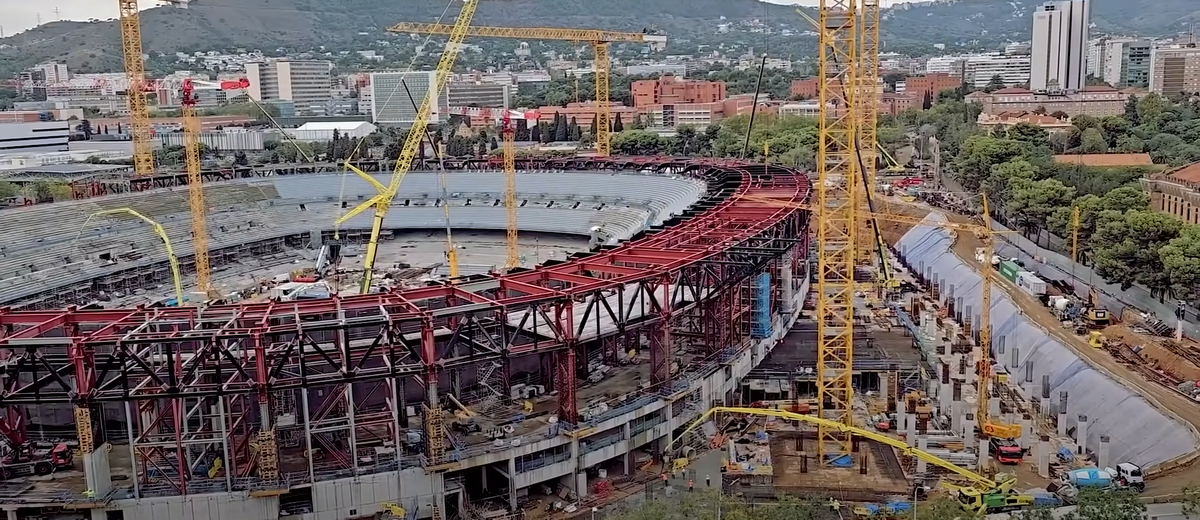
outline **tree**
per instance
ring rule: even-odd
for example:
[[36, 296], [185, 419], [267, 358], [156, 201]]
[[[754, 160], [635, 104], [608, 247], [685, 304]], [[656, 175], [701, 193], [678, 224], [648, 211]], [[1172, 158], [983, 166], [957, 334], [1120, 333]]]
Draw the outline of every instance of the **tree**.
[[1049, 146], [1049, 133], [1042, 127], [1028, 123], [1023, 122], [1012, 126], [1006, 132], [1006, 138], [1025, 143], [1032, 149], [1043, 146]]
[[612, 135], [611, 144], [612, 153], [620, 155], [655, 155], [664, 154], [669, 143], [667, 139], [653, 132], [642, 130], [629, 130]]
[[612, 130], [614, 132], [622, 132], [624, 129], [624, 125], [622, 121], [621, 115], [619, 113], [615, 115], [615, 119], [612, 124], [613, 125]]
[[598, 116], [593, 116], [590, 125], [588, 133], [594, 138], [597, 134], [597, 126]]
[[1098, 128], [1093, 127], [1087, 129], [1082, 132], [1081, 143], [1081, 150], [1083, 153], [1096, 154], [1102, 154], [1108, 152], [1108, 142], [1105, 138], [1103, 133]]
[[1005, 84], [1002, 77], [998, 74], [994, 74], [990, 79], [988, 83], [983, 90], [989, 93], [1005, 88]]
[[13, 183], [5, 181], [0, 181], [0, 200], [15, 197], [20, 194], [20, 187]]
[[1059, 110], [1048, 114], [1052, 117], [1059, 120], [1066, 120], [1070, 118], [1069, 114], [1063, 111]]
[[529, 129], [530, 133], [529, 141], [541, 142], [541, 123], [538, 123]]
[[554, 129], [554, 136], [553, 140], [556, 142], [564, 142], [569, 140], [569, 131], [566, 117], [558, 114], [555, 115], [556, 123]]
[[1104, 210], [1099, 217], [1099, 222], [1091, 246], [1094, 252], [1094, 264], [1096, 273], [1110, 283], [1119, 284], [1125, 291], [1137, 283], [1144, 285], [1154, 294], [1160, 294], [1170, 287], [1170, 278], [1165, 269], [1159, 251], [1173, 239], [1178, 238], [1182, 225], [1178, 220], [1168, 215], [1152, 211], [1132, 210], [1123, 214], [1113, 210]]
[[1063, 520], [1143, 520], [1146, 507], [1133, 490], [1105, 490], [1085, 488], [1081, 490], [1076, 500], [1076, 508], [1063, 516]]
[[1009, 196], [1009, 191], [1011, 184], [1022, 180], [1033, 181], [1037, 175], [1037, 169], [1028, 161], [1021, 159], [1014, 159], [1009, 162], [993, 165], [989, 176], [981, 186], [983, 192], [989, 196], [989, 201], [996, 205], [1008, 204]]
[[1190, 295], [1194, 301], [1200, 293], [1200, 226], [1185, 226], [1179, 236], [1169, 241], [1167, 245], [1161, 248], [1159, 252], [1162, 263], [1171, 282], [1174, 287], [1180, 289], [1182, 293]]
[[985, 180], [990, 176], [992, 165], [1003, 163], [1016, 158], [1023, 157], [1026, 153], [1026, 147], [1020, 142], [1015, 140], [977, 135], [969, 138], [963, 143], [961, 151], [955, 163], [955, 175], [958, 181], [969, 191], [977, 191]]
[[1075, 189], [1064, 185], [1056, 179], [1047, 179], [1035, 181], [1022, 178], [1011, 181], [1006, 206], [1008, 211], [1015, 219], [1017, 224], [1028, 236], [1037, 233], [1044, 229], [1049, 218], [1058, 208], [1069, 205], [1075, 197]]
[[1138, 105], [1139, 101], [1136, 95], [1130, 95], [1127, 100], [1124, 110], [1124, 119], [1128, 120], [1131, 124], [1136, 126], [1140, 124], [1140, 119], [1138, 113]]

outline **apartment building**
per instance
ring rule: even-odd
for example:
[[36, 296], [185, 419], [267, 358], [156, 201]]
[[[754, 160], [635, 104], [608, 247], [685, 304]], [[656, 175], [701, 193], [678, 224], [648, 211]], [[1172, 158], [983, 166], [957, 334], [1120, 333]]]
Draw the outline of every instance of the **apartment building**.
[[248, 94], [250, 98], [260, 102], [273, 101], [290, 101], [295, 105], [297, 113], [303, 115], [323, 115], [326, 101], [332, 98], [332, 63], [324, 60], [302, 60], [279, 59], [260, 62], [246, 63], [246, 76], [250, 83]]
[[[372, 123], [408, 126], [414, 122], [420, 105], [436, 83], [436, 71], [415, 71], [413, 72], [382, 72], [370, 74], [367, 84], [360, 91], [359, 106], [362, 111], [369, 111]], [[433, 93], [433, 109], [429, 123], [440, 123], [448, 113], [449, 108], [447, 91]]]
[[1032, 57], [1028, 55], [1008, 55], [997, 53], [972, 55], [965, 58], [965, 79], [967, 84], [977, 88], [987, 87], [993, 79], [998, 77], [1004, 86], [1024, 86], [1030, 83], [1031, 77]]
[[924, 99], [936, 100], [938, 95], [943, 91], [956, 89], [960, 87], [962, 83], [962, 78], [945, 72], [936, 72], [918, 76], [909, 76], [905, 78], [904, 85], [904, 92], [911, 95], [916, 95]]
[[1107, 84], [1120, 88], [1148, 86], [1150, 81], [1152, 44], [1149, 40], [1133, 39], [1116, 39], [1105, 42], [1106, 49], [1103, 53], [1103, 67], [1100, 76]]
[[966, 95], [968, 101], [979, 103], [983, 108], [983, 113], [993, 115], [1003, 112], [1039, 112], [1052, 113], [1061, 111], [1072, 117], [1083, 114], [1098, 117], [1103, 117], [1123, 114], [1129, 93], [1107, 86], [1086, 87], [1079, 92], [1036, 92], [1023, 88], [1007, 88], [988, 93], [980, 91]]
[[667, 75], [654, 80], [640, 80], [632, 82], [631, 93], [635, 107], [640, 107], [654, 105], [673, 105], [680, 104], [713, 103], [726, 99], [726, 87], [724, 82], [696, 81], [677, 78], [676, 76]]
[[512, 108], [512, 85], [508, 84], [477, 82], [450, 82], [448, 89], [448, 105], [454, 107]]
[[1080, 91], [1085, 85], [1089, 36], [1090, 12], [1090, 0], [1062, 0], [1046, 3], [1038, 7], [1033, 18], [1030, 88], [1035, 91]]
[[1195, 43], [1179, 46], [1161, 47], [1152, 49], [1150, 59], [1150, 91], [1162, 95], [1172, 96], [1179, 95], [1193, 95], [1200, 94], [1200, 48]]

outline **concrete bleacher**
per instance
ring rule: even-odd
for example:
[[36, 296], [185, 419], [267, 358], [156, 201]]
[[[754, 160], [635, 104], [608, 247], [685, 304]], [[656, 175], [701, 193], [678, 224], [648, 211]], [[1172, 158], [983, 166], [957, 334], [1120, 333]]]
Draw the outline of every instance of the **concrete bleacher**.
[[[27, 298], [54, 287], [83, 283], [112, 272], [163, 261], [166, 256], [154, 229], [134, 217], [119, 215], [89, 218], [95, 211], [129, 207], [162, 224], [178, 256], [185, 257], [193, 254], [187, 188], [176, 188], [4, 210], [0, 216], [0, 302]], [[611, 244], [681, 212], [701, 197], [706, 189], [704, 182], [686, 177], [600, 172], [529, 172], [518, 176], [518, 200], [526, 203], [518, 211], [519, 228], [526, 231], [586, 235], [593, 226], [601, 228], [603, 238]], [[293, 234], [332, 229], [334, 220], [344, 212], [342, 201], [352, 207], [375, 193], [370, 185], [353, 175], [304, 175], [223, 183], [205, 187], [210, 251]], [[502, 204], [503, 176], [497, 173], [453, 172], [446, 174], [451, 221], [455, 228], [502, 230], [507, 225], [506, 211]], [[439, 198], [441, 190], [436, 173], [408, 173], [384, 226], [390, 229], [441, 229], [445, 221]], [[364, 213], [343, 224], [343, 229], [370, 228], [372, 215]], [[112, 265], [99, 259], [103, 253], [123, 259]], [[126, 258], [135, 250], [142, 258]]]

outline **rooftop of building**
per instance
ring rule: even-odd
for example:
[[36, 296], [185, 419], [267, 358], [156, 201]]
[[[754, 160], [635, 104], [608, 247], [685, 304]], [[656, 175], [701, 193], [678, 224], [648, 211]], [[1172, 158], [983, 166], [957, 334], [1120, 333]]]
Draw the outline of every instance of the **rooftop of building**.
[[[1076, 164], [1086, 166], [1117, 167], [1124, 166], [1153, 166], [1154, 164], [1150, 155], [1146, 153], [1133, 153], [1129, 154], [1080, 154], [1058, 155], [1053, 156], [1054, 162], [1065, 164]], [[1197, 169], [1198, 175], [1200, 175], [1200, 169]]]
[[58, 182], [69, 182], [101, 175], [122, 175], [128, 172], [131, 167], [126, 165], [113, 165], [74, 163], [45, 165], [7, 170], [0, 170], [0, 179], [11, 181], [25, 181], [48, 180]]
[[1177, 169], [1166, 176], [1170, 180], [1187, 184], [1192, 185], [1200, 184], [1200, 161]]

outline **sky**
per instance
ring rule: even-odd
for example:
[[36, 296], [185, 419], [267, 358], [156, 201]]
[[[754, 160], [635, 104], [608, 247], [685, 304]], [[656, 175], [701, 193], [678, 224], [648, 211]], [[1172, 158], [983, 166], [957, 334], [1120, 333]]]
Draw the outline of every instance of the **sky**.
[[[59, 19], [84, 20], [91, 18], [107, 19], [117, 17], [117, 2], [110, 0], [53, 0], [41, 2], [29, 2], [18, 0], [0, 0], [0, 27], [6, 37], [36, 26], [39, 14], [43, 23]], [[787, 5], [797, 4], [806, 5], [816, 5], [817, 0], [764, 0], [771, 3]], [[157, 3], [153, 0], [138, 0], [143, 9], [152, 7]], [[899, 0], [881, 0], [884, 7], [900, 2]], [[59, 15], [55, 15], [55, 8], [59, 10]]]

